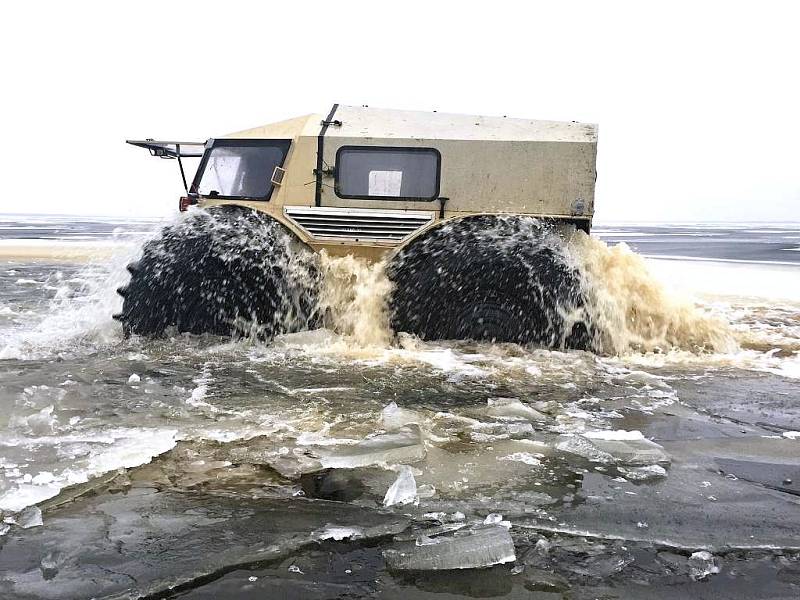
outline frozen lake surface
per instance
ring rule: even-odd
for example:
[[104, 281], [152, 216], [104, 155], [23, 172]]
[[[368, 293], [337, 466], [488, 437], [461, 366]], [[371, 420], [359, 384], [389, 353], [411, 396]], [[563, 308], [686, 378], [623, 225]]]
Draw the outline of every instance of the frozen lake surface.
[[[158, 226], [158, 221], [0, 215], [0, 579], [2, 598], [439, 598], [462, 597], [543, 598], [795, 598], [800, 591], [800, 226], [783, 224], [598, 224], [592, 234], [612, 246], [623, 242], [637, 253], [597, 247], [608, 282], [606, 294], [631, 294], [641, 282], [658, 305], [640, 309], [684, 332], [672, 345], [632, 343], [604, 356], [489, 343], [420, 341], [403, 335], [382, 344], [327, 330], [281, 336], [269, 344], [193, 335], [157, 340], [125, 339], [112, 316], [121, 303], [114, 290], [128, 279], [125, 265]], [[690, 333], [700, 323], [716, 336], [704, 349]], [[653, 280], [664, 285], [653, 295]]]

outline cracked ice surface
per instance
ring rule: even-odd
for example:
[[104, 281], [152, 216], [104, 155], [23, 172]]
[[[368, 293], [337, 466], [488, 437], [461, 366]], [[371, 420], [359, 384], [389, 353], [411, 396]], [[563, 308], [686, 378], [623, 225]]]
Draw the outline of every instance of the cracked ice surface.
[[[798, 383], [771, 371], [742, 369], [753, 348], [740, 355], [660, 353], [610, 357], [472, 342], [427, 342], [401, 337], [387, 348], [358, 348], [337, 332], [320, 331], [284, 336], [271, 345], [184, 336], [153, 341], [92, 338], [38, 350], [29, 360], [7, 359], [0, 374], [0, 496], [9, 499], [0, 526], [0, 595], [5, 599], [98, 597], [142, 593], [170, 595], [178, 584], [187, 598], [320, 597], [440, 594], [518, 597], [539, 593], [576, 597], [691, 597], [698, 589], [711, 598], [798, 597], [798, 537]], [[763, 364], [771, 370], [798, 350], [790, 339], [798, 312], [752, 307], [742, 311], [740, 326], [774, 324]], [[16, 328], [36, 306], [22, 297], [3, 300], [13, 311], [0, 314]], [[15, 288], [17, 279], [45, 283], [42, 273], [0, 271], [4, 294]], [[79, 274], [64, 267], [63, 280], [49, 280], [57, 288], [79, 285], [63, 283]]]

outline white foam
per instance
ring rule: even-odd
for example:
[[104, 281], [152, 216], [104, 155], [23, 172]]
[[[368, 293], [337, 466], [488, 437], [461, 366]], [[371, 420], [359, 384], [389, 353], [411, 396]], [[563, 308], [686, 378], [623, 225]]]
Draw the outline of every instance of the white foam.
[[103, 267], [88, 264], [80, 278], [84, 282], [76, 294], [71, 294], [65, 285], [62, 293], [58, 293], [42, 312], [36, 315], [38, 322], [26, 323], [25, 328], [9, 328], [0, 331], [0, 359], [11, 359], [34, 360], [62, 352], [68, 352], [82, 344], [87, 344], [95, 348], [119, 340], [121, 336], [121, 326], [110, 317], [121, 308], [122, 300], [115, 290], [130, 278], [124, 266], [139, 253], [138, 248], [113, 255]]

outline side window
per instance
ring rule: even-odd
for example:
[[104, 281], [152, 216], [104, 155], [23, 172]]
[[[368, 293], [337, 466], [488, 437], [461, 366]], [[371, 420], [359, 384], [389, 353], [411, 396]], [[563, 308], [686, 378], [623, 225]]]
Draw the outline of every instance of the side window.
[[429, 148], [418, 148], [363, 146], [343, 146], [337, 151], [335, 189], [336, 193], [340, 198], [431, 201], [438, 198], [441, 162], [441, 156], [437, 149]]

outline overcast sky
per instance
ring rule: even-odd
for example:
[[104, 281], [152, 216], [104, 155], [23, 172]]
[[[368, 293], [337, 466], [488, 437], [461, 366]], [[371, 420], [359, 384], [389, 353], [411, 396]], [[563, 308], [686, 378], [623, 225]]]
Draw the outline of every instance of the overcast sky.
[[158, 216], [174, 210], [182, 188], [175, 162], [152, 159], [145, 151], [124, 144], [125, 138], [199, 140], [310, 112], [326, 112], [333, 102], [381, 107], [594, 122], [600, 124], [596, 220], [723, 220], [800, 221], [800, 10], [791, 2], [484, 2], [335, 2], [145, 1], [128, 2], [16, 2], [4, 4], [0, 49], [2, 53], [2, 185], [0, 212], [63, 213]]

